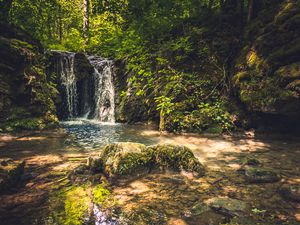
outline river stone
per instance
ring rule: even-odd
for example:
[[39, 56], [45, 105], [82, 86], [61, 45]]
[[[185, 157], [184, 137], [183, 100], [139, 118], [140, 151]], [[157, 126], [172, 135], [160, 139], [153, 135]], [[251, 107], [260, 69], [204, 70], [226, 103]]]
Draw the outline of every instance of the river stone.
[[277, 182], [280, 180], [280, 176], [275, 172], [269, 169], [253, 167], [249, 167], [245, 169], [245, 179], [250, 183], [268, 183]]
[[285, 199], [296, 202], [300, 202], [300, 186], [299, 184], [295, 184], [289, 185], [285, 184], [287, 185], [283, 185], [280, 190], [280, 193]]
[[15, 186], [19, 181], [21, 181], [22, 174], [24, 173], [24, 169], [25, 163], [24, 161], [18, 162], [20, 161], [12, 161], [10, 160], [5, 162], [5, 164], [0, 166], [0, 193], [4, 192]]
[[110, 144], [104, 147], [102, 152], [100, 155], [100, 159], [102, 160], [103, 168], [104, 173], [109, 177], [117, 177], [121, 175], [127, 175], [131, 174], [138, 175], [142, 173], [148, 172], [149, 168], [148, 169], [148, 165], [150, 158], [150, 156], [146, 154], [146, 146], [142, 144], [137, 143], [125, 142]]
[[233, 199], [225, 197], [217, 197], [209, 199], [206, 202], [213, 210], [222, 214], [232, 217], [236, 216], [240, 216], [246, 212], [248, 208], [245, 202], [235, 199]]

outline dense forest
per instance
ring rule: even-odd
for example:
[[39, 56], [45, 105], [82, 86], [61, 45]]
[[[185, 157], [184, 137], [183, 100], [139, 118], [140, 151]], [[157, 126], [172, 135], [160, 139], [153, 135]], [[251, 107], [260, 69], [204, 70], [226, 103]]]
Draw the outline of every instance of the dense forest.
[[299, 162], [300, 102], [300, 0], [0, 0], [0, 203], [0, 224], [9, 225], [87, 225], [158, 224], [183, 225], [299, 225], [300, 173]]
[[[255, 128], [273, 125], [282, 129], [284, 125], [292, 124], [288, 129], [293, 129], [299, 118], [299, 90], [298, 86], [299, 58], [299, 1], [239, 1], [235, 0], [219, 1], [210, 0], [162, 1], [92, 1], [18, 1], [14, 1], [2, 1], [2, 20], [24, 30], [24, 37], [32, 37], [30, 41], [38, 48], [80, 52], [112, 58], [121, 66], [122, 73], [127, 75], [126, 80], [127, 84], [121, 84], [118, 95], [120, 99], [119, 108], [125, 114], [118, 120], [132, 122], [153, 120], [160, 121], [160, 130], [199, 132], [208, 129], [213, 132], [229, 131], [237, 127], [248, 128]], [[50, 99], [46, 104], [50, 111], [56, 114]], [[48, 74], [50, 89], [56, 88]], [[16, 112], [8, 112], [11, 116], [20, 112], [20, 107], [16, 106]], [[46, 66], [44, 62], [39, 62], [41, 73]], [[5, 36], [12, 33], [2, 28]], [[8, 102], [2, 99], [2, 105]], [[7, 121], [7, 116], [0, 118]]]

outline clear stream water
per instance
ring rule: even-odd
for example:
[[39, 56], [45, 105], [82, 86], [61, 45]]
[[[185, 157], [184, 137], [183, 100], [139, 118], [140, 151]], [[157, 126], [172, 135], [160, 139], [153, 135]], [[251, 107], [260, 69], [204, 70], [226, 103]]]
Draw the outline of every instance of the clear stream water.
[[146, 145], [150, 145], [155, 144], [159, 142], [159, 136], [145, 136], [144, 133], [146, 128], [145, 126], [131, 125], [116, 123], [112, 123], [100, 122], [96, 120], [76, 119], [74, 120], [61, 122], [62, 125], [66, 130], [72, 137], [73, 141], [79, 146], [88, 149], [97, 148], [110, 143], [119, 142], [137, 142], [142, 143]]

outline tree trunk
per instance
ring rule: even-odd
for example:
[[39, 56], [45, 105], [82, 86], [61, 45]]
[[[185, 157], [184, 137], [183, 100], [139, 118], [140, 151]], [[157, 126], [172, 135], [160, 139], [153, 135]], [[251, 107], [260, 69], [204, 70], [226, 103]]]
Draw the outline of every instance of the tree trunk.
[[11, 8], [13, 0], [2, 0], [0, 4], [0, 22], [2, 22], [7, 23], [9, 20], [9, 12]]
[[252, 20], [253, 16], [254, 2], [254, 0], [248, 0], [248, 16], [247, 21], [248, 23]]
[[87, 45], [89, 40], [88, 40], [89, 24], [89, 0], [83, 0], [83, 14], [84, 12], [83, 21], [83, 31], [85, 42]]
[[59, 5], [58, 10], [58, 17], [59, 15], [58, 22], [58, 26], [59, 40], [61, 44], [62, 41], [63, 32], [62, 27], [62, 14], [61, 5]]

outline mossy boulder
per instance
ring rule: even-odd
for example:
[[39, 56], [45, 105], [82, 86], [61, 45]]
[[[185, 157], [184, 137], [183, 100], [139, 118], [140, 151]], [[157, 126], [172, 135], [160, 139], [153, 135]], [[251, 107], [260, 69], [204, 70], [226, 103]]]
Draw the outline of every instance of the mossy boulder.
[[158, 145], [147, 147], [143, 144], [127, 142], [121, 142], [119, 143], [109, 144], [103, 148], [99, 157], [89, 158], [88, 163], [89, 169], [93, 172], [104, 172], [108, 177], [113, 178], [132, 176], [134, 177], [148, 173], [153, 169], [157, 169], [164, 170], [169, 169], [175, 171], [185, 171], [193, 173], [197, 177], [204, 175], [205, 171], [203, 166], [193, 154], [191, 150], [183, 146], [167, 145]]
[[149, 168], [149, 164], [151, 157], [146, 151], [146, 146], [138, 143], [125, 142], [123, 143], [116, 143], [105, 146], [102, 151], [100, 155], [100, 159], [102, 163], [103, 170], [106, 175], [110, 177], [117, 177], [123, 175], [127, 175], [131, 174], [138, 175], [138, 174], [148, 172]]
[[205, 172], [204, 173], [205, 170], [203, 166], [195, 156], [189, 148], [183, 146], [169, 145], [155, 145], [157, 146], [152, 146], [147, 148], [147, 149], [152, 157], [151, 161], [154, 166], [157, 166], [164, 169], [171, 169], [175, 171], [185, 171], [195, 173], [196, 176], [203, 176]]
[[252, 183], [270, 183], [277, 182], [281, 179], [280, 177], [277, 173], [270, 169], [254, 167], [249, 167], [245, 169], [245, 178], [247, 182]]
[[0, 165], [0, 193], [2, 193], [9, 190], [9, 189], [14, 187], [19, 183], [24, 172], [25, 161], [14, 161], [11, 159], [2, 159]]

